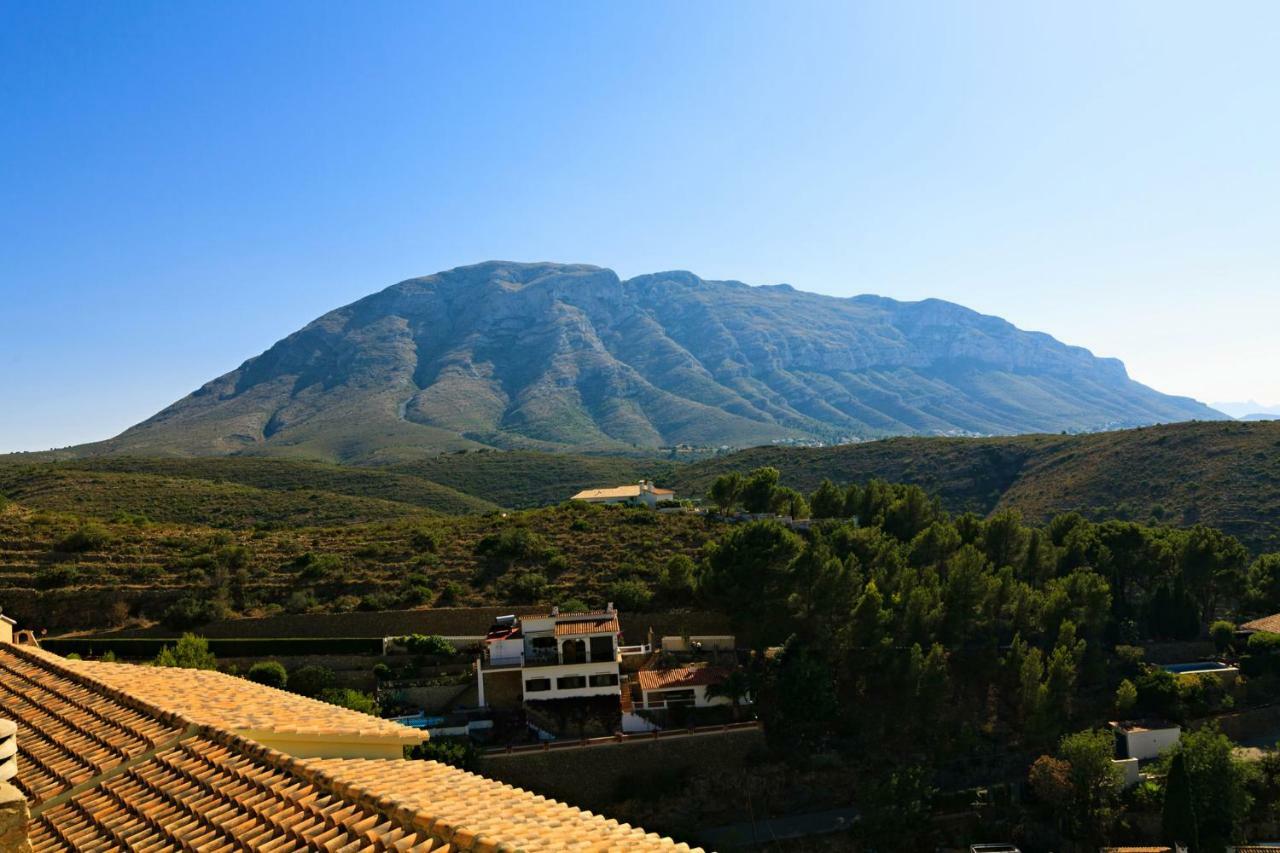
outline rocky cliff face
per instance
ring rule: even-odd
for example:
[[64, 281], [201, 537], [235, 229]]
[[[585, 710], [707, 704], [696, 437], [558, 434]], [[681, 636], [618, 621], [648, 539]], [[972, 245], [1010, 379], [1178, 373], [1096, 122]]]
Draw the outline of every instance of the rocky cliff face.
[[898, 434], [1056, 432], [1221, 417], [1196, 401], [1164, 395], [1128, 379], [1122, 364], [944, 301], [905, 303], [873, 296], [842, 299], [799, 292], [785, 285], [764, 287], [704, 280], [686, 272], [659, 273], [622, 281], [610, 270], [587, 266], [491, 262], [406, 281], [321, 317], [241, 366], [102, 446], [105, 451], [194, 453], [281, 452], [369, 462], [466, 447], [615, 449], [678, 444], [743, 446], [787, 439], [830, 440]]

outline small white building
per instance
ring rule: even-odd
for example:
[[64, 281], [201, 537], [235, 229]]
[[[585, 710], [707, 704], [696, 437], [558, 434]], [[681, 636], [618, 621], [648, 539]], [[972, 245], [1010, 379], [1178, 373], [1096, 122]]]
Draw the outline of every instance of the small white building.
[[610, 488], [582, 490], [570, 499], [595, 504], [615, 504], [644, 505], [654, 509], [660, 501], [676, 500], [674, 490], [658, 488], [650, 481], [642, 480], [635, 484]]
[[708, 688], [725, 680], [729, 674], [729, 670], [715, 666], [702, 665], [640, 670], [636, 675], [643, 701], [637, 708], [660, 709], [681, 706], [705, 707], [730, 704], [732, 700], [721, 696], [708, 696]]
[[13, 643], [14, 639], [14, 632], [17, 621], [0, 613], [0, 642], [7, 643]]
[[486, 677], [509, 679], [509, 672], [518, 672], [520, 693], [523, 701], [600, 696], [620, 696], [620, 626], [616, 610], [610, 604], [604, 611], [561, 613], [555, 607], [546, 615], [501, 617], [486, 635], [480, 669], [480, 704], [485, 705]]
[[1119, 757], [1143, 761], [1156, 758], [1176, 745], [1180, 738], [1180, 726], [1164, 720], [1147, 720], [1113, 721], [1108, 724], [1116, 734]]

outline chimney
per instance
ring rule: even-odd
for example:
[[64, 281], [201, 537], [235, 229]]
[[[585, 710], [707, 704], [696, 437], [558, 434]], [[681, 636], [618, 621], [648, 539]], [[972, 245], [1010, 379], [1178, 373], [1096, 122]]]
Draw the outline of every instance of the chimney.
[[29, 834], [30, 813], [26, 800], [22, 793], [8, 781], [16, 775], [16, 724], [7, 720], [0, 720], [0, 850], [16, 853], [31, 853]]
[[614, 602], [608, 602], [606, 609], [606, 613], [614, 613]]
[[553, 617], [559, 617], [559, 605], [556, 606], [552, 606], [550, 615]]

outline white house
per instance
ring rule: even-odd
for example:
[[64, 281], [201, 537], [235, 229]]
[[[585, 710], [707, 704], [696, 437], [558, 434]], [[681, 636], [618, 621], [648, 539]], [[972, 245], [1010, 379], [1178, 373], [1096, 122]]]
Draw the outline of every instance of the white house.
[[509, 682], [512, 673], [518, 673], [518, 691], [523, 701], [581, 697], [620, 696], [620, 627], [617, 613], [611, 603], [604, 611], [561, 613], [555, 607], [546, 615], [501, 617], [486, 636], [480, 668], [480, 705], [486, 704], [486, 691], [497, 681]]
[[574, 495], [571, 499], [596, 504], [616, 504], [645, 505], [654, 509], [660, 501], [675, 500], [675, 494], [673, 490], [658, 488], [650, 481], [642, 480], [635, 484], [610, 488], [584, 490]]
[[1156, 720], [1132, 720], [1108, 723], [1116, 736], [1120, 757], [1142, 761], [1155, 758], [1172, 748], [1178, 743], [1180, 736], [1180, 727], [1173, 723]]

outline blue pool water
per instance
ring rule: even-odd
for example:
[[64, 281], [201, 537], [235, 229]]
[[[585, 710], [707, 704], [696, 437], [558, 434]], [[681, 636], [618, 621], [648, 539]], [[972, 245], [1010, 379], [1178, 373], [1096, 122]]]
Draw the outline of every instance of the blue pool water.
[[440, 725], [445, 721], [445, 718], [440, 716], [427, 716], [423, 714], [393, 718], [394, 721], [409, 727], [419, 729], [425, 729]]
[[1204, 661], [1197, 662], [1163, 665], [1162, 668], [1167, 671], [1172, 673], [1179, 674], [1193, 672], [1201, 672], [1230, 669], [1229, 665], [1216, 661]]

